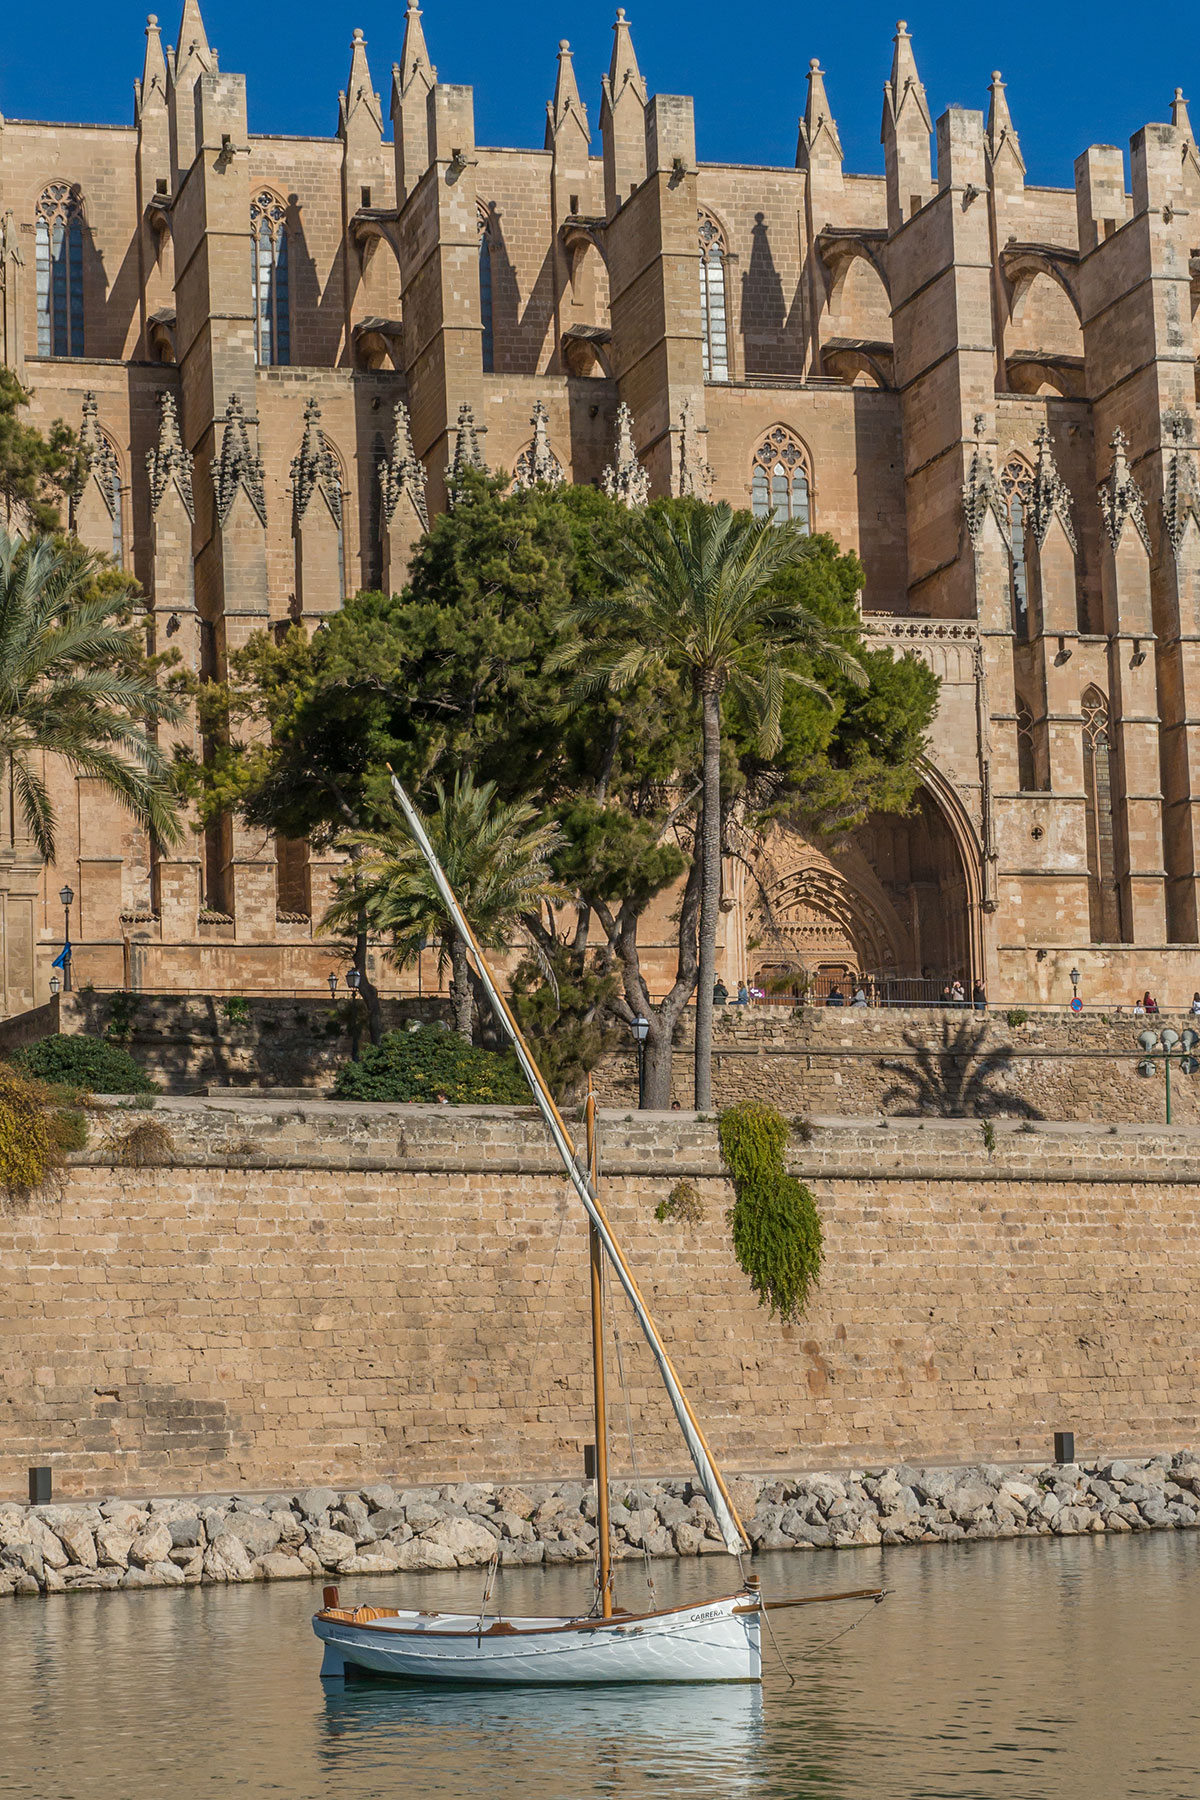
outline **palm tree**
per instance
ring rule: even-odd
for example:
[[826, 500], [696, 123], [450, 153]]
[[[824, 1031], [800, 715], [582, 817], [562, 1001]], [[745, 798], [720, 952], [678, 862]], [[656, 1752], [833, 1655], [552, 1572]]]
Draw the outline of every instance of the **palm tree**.
[[[537, 809], [525, 802], [497, 803], [495, 782], [476, 785], [472, 772], [457, 774], [449, 794], [440, 780], [434, 783], [435, 805], [422, 819], [435, 852], [482, 948], [506, 949], [525, 915], [535, 914], [543, 901], [568, 897], [549, 872], [548, 857], [562, 840], [554, 824], [538, 821]], [[323, 922], [326, 929], [355, 928], [364, 912], [370, 929], [393, 938], [388, 956], [400, 969], [413, 964], [430, 938], [439, 943], [439, 971], [451, 965], [455, 1030], [469, 1042], [472, 1036], [472, 1004], [467, 943], [453, 928], [426, 861], [401, 822], [389, 831], [355, 835], [352, 844], [362, 852]]]
[[684, 516], [649, 511], [630, 528], [626, 567], [599, 563], [614, 589], [576, 605], [567, 619], [582, 635], [562, 654], [565, 662], [591, 657], [597, 632], [617, 641], [614, 654], [593, 664], [576, 685], [582, 694], [681, 673], [690, 678], [702, 720], [701, 880], [695, 1062], [695, 1106], [705, 1111], [711, 1104], [712, 1009], [721, 878], [722, 827], [720, 781], [722, 700], [727, 692], [741, 702], [756, 725], [761, 748], [768, 756], [779, 747], [781, 705], [788, 682], [801, 685], [832, 705], [823, 685], [797, 665], [796, 652], [827, 658], [864, 686], [867, 679], [856, 660], [839, 647], [816, 612], [772, 589], [774, 578], [805, 555], [808, 540], [794, 524], [752, 519], [723, 504], [691, 507]]
[[41, 764], [46, 755], [61, 757], [74, 773], [99, 781], [160, 842], [174, 842], [181, 836], [177, 800], [169, 786], [167, 758], [150, 733], [153, 725], [179, 720], [183, 708], [144, 671], [144, 635], [121, 619], [129, 604], [128, 591], [106, 591], [98, 578], [108, 565], [78, 546], [42, 536], [25, 540], [0, 528], [0, 770], [8, 775], [21, 816], [36, 846], [48, 862], [56, 857], [56, 818]]

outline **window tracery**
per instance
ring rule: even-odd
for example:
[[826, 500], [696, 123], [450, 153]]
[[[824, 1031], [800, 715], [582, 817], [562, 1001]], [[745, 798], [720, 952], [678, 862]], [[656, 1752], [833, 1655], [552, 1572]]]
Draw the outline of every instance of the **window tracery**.
[[729, 373], [725, 267], [727, 250], [721, 230], [708, 214], [700, 213], [699, 217], [700, 283], [703, 371], [705, 380], [728, 381]]
[[1118, 942], [1123, 938], [1119, 889], [1115, 874], [1115, 848], [1110, 711], [1107, 697], [1094, 684], [1084, 691], [1081, 701], [1084, 777], [1087, 813], [1086, 826], [1090, 927], [1093, 942]]
[[1000, 477], [1000, 489], [1006, 505], [1009, 529], [1009, 558], [1011, 607], [1013, 628], [1019, 638], [1028, 639], [1030, 635], [1029, 582], [1026, 542], [1026, 528], [1034, 478], [1032, 469], [1020, 455], [1013, 455], [1007, 459]]
[[43, 191], [36, 209], [36, 279], [37, 347], [39, 356], [83, 357], [84, 348], [83, 239], [82, 211], [78, 189], [66, 183], [54, 183]]
[[786, 427], [778, 426], [772, 429], [754, 452], [751, 476], [751, 511], [756, 518], [772, 517], [777, 526], [792, 520], [805, 536], [811, 533], [811, 481], [807, 455], [799, 441]]
[[289, 274], [287, 208], [284, 202], [270, 190], [262, 190], [251, 203], [252, 267], [255, 307], [256, 360], [260, 366], [284, 366], [290, 362]]
[[1040, 785], [1037, 778], [1037, 762], [1035, 750], [1034, 725], [1032, 713], [1027, 703], [1018, 696], [1016, 719], [1016, 730], [1018, 765], [1018, 781], [1020, 792], [1027, 793], [1039, 791]]

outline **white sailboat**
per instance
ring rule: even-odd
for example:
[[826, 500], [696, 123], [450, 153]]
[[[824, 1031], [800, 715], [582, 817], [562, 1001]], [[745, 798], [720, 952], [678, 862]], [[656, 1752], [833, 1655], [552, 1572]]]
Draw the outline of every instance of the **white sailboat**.
[[587, 1614], [562, 1617], [507, 1616], [483, 1610], [478, 1614], [442, 1613], [370, 1605], [342, 1606], [338, 1588], [328, 1587], [312, 1627], [324, 1646], [321, 1677], [333, 1682], [358, 1673], [424, 1681], [497, 1684], [761, 1682], [761, 1619], [767, 1606], [801, 1605], [840, 1599], [883, 1599], [879, 1588], [767, 1602], [754, 1575], [745, 1576], [737, 1591], [706, 1602], [640, 1613], [625, 1612], [614, 1606], [611, 1569], [603, 1335], [604, 1267], [615, 1273], [650, 1345], [698, 1477], [729, 1554], [740, 1560], [751, 1547], [741, 1520], [598, 1198], [594, 1100], [588, 1102], [588, 1173], [584, 1173], [562, 1117], [447, 881], [412, 803], [393, 774], [392, 786], [412, 834], [425, 857], [453, 923], [472, 950], [483, 985], [508, 1036], [590, 1224], [597, 1546], [594, 1604]]

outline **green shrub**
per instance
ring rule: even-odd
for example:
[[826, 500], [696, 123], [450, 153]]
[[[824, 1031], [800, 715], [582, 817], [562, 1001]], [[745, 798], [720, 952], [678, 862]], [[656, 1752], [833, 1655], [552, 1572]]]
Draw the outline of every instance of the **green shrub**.
[[234, 996], [225, 1000], [222, 1006], [222, 1011], [226, 1020], [232, 1024], [249, 1023], [250, 1015], [250, 1008], [248, 1003], [243, 997]]
[[1005, 1016], [1007, 1025], [1011, 1028], [1016, 1028], [1028, 1022], [1029, 1014], [1024, 1008], [1015, 1008], [1007, 1011]]
[[823, 1258], [822, 1228], [812, 1192], [785, 1169], [784, 1156], [790, 1128], [778, 1110], [764, 1103], [747, 1102], [723, 1111], [718, 1122], [721, 1154], [733, 1177], [736, 1200], [728, 1215], [736, 1257], [762, 1303], [785, 1322], [795, 1322], [804, 1312], [810, 1286], [817, 1282]]
[[85, 1091], [118, 1094], [152, 1093], [157, 1087], [127, 1051], [106, 1039], [83, 1034], [58, 1035], [48, 1037], [15, 1052], [11, 1060], [14, 1066], [26, 1074], [51, 1084], [68, 1084]]
[[514, 1057], [475, 1048], [453, 1033], [432, 1027], [422, 1027], [414, 1031], [393, 1031], [385, 1034], [378, 1045], [365, 1048], [359, 1061], [341, 1065], [333, 1090], [340, 1098], [429, 1104], [437, 1102], [439, 1093], [454, 1104], [521, 1104], [530, 1101], [529, 1088]]
[[704, 1219], [704, 1207], [698, 1188], [690, 1180], [680, 1180], [674, 1186], [667, 1197], [659, 1203], [655, 1210], [655, 1218], [661, 1222], [674, 1221], [689, 1225], [700, 1225]]
[[0, 1064], [0, 1187], [8, 1198], [27, 1193], [41, 1186], [57, 1161], [45, 1098], [38, 1085], [10, 1067]]

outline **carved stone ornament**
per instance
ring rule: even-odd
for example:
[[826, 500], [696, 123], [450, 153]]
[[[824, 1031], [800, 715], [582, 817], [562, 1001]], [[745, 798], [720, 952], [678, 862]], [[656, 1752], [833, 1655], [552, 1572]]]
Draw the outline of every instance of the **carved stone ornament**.
[[1163, 511], [1166, 528], [1177, 561], [1181, 558], [1186, 530], [1190, 518], [1200, 530], [1200, 490], [1198, 486], [1194, 456], [1184, 440], [1189, 435], [1190, 427], [1186, 414], [1176, 413], [1163, 421], [1174, 445], [1166, 460], [1164, 476]]
[[1044, 545], [1051, 523], [1057, 518], [1073, 550], [1077, 550], [1077, 541], [1070, 513], [1070, 493], [1059, 473], [1054, 458], [1047, 425], [1043, 422], [1037, 434], [1035, 471], [1027, 511], [1027, 520], [1040, 550]]
[[231, 394], [226, 408], [221, 448], [214, 472], [214, 490], [218, 520], [222, 526], [227, 522], [240, 488], [244, 491], [261, 523], [266, 526], [266, 510], [262, 459], [252, 450], [241, 400], [237, 394]]
[[79, 433], [79, 446], [86, 468], [83, 483], [84, 487], [89, 477], [95, 478], [109, 515], [114, 515], [120, 484], [119, 464], [113, 447], [98, 425], [98, 407], [95, 393], [90, 391], [84, 394], [81, 425]]
[[1008, 511], [989, 453], [981, 442], [986, 424], [982, 415], [977, 415], [975, 421], [976, 442], [962, 496], [966, 524], [973, 547], [978, 549], [984, 525], [989, 513], [994, 518], [1006, 547], [1011, 548]]
[[449, 503], [453, 507], [458, 486], [465, 471], [471, 468], [487, 471], [479, 439], [487, 429], [476, 424], [470, 403], [464, 401], [459, 408], [453, 457], [445, 472]]
[[618, 405], [615, 462], [604, 469], [601, 480], [604, 493], [631, 509], [647, 506], [650, 496], [650, 480], [647, 472], [637, 459], [632, 415], [628, 406], [622, 402]]
[[303, 519], [315, 494], [321, 493], [338, 525], [342, 523], [342, 490], [340, 466], [320, 427], [321, 409], [316, 399], [309, 399], [304, 408], [304, 432], [300, 449], [291, 466], [290, 473], [293, 491], [294, 520], [298, 525]]
[[548, 416], [544, 403], [540, 399], [535, 402], [532, 416], [533, 436], [531, 443], [517, 458], [513, 484], [515, 488], [529, 488], [539, 484], [558, 486], [564, 483], [564, 470], [549, 445]]
[[678, 487], [680, 497], [694, 497], [707, 502], [710, 498], [712, 470], [704, 459], [691, 396], [684, 400], [681, 412], [679, 429], [680, 433]]
[[1110, 474], [1099, 489], [1098, 498], [1104, 524], [1114, 552], [1118, 550], [1126, 523], [1131, 524], [1137, 533], [1147, 553], [1152, 551], [1141, 491], [1129, 472], [1127, 456], [1127, 441], [1123, 432], [1118, 428], [1111, 439], [1113, 458]]
[[393, 435], [389, 452], [379, 465], [383, 513], [386, 524], [391, 524], [401, 500], [407, 495], [424, 529], [428, 531], [428, 517], [426, 497], [426, 479], [424, 465], [414, 452], [408, 411], [403, 402], [397, 402], [393, 411]]
[[171, 485], [175, 485], [190, 519], [195, 518], [192, 478], [192, 458], [182, 444], [175, 395], [164, 388], [158, 395], [160, 422], [157, 446], [146, 453], [146, 460], [151, 492], [152, 510], [156, 514]]

